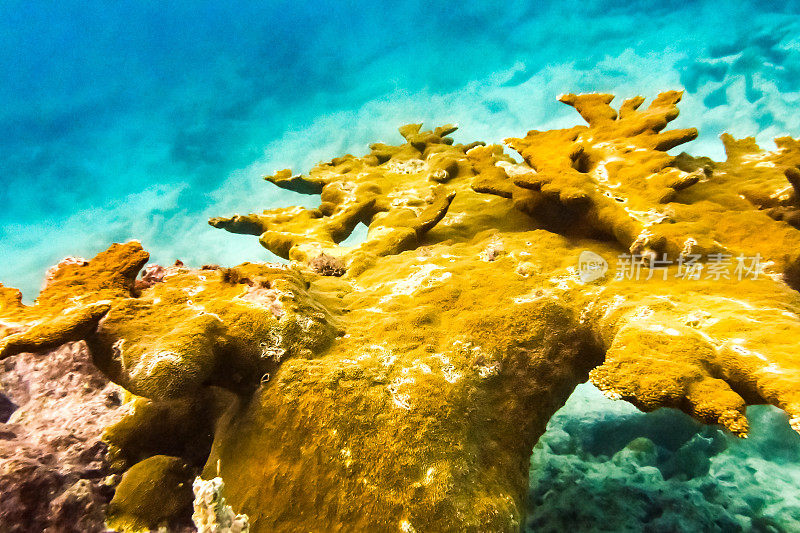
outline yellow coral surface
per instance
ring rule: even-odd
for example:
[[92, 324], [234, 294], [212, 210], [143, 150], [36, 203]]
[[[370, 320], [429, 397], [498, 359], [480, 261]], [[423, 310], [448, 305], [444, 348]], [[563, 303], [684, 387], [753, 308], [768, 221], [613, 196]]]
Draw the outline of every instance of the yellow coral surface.
[[[0, 357], [85, 338], [99, 368], [132, 393], [130, 415], [106, 432], [117, 467], [124, 470], [153, 456], [179, 456], [209, 479], [219, 476], [225, 481], [225, 497], [235, 512], [248, 515], [251, 531], [516, 531], [522, 526], [530, 451], [550, 418], [579, 383], [590, 379], [610, 397], [628, 400], [646, 411], [671, 406], [744, 437], [748, 430], [745, 406], [765, 402], [784, 409], [800, 431], [800, 294], [800, 232], [797, 227], [800, 144], [789, 138], [779, 139], [777, 152], [764, 152], [750, 139], [723, 138], [729, 158], [724, 163], [667, 152], [697, 136], [696, 130], [665, 130], [678, 113], [679, 91], [660, 94], [646, 109], [638, 96], [611, 108], [612, 95], [563, 95], [559, 100], [575, 108], [589, 125], [545, 132], [533, 131], [505, 142], [522, 156], [514, 159], [501, 145], [455, 144], [451, 125], [424, 131], [419, 123], [400, 127], [403, 145], [374, 144], [363, 158], [346, 154], [298, 176], [285, 169], [266, 179], [277, 186], [322, 197], [318, 209], [286, 208], [210, 220], [214, 227], [258, 236], [261, 244], [293, 265], [245, 264], [231, 269], [171, 267], [134, 279], [148, 258], [137, 243], [114, 246], [91, 261], [72, 260], [57, 267], [35, 306], [23, 306], [15, 291], [0, 287]], [[114, 509], [130, 523], [151, 523], [137, 504], [119, 497]], [[365, 241], [353, 246], [340, 245], [360, 222], [369, 227]], [[170, 436], [164, 421], [186, 428]]]

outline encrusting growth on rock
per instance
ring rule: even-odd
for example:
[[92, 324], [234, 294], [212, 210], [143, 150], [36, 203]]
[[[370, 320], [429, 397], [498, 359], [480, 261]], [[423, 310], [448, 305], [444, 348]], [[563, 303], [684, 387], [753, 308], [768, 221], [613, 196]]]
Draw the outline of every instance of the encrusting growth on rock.
[[[214, 502], [226, 501], [226, 517], [246, 516], [251, 532], [329, 530], [400, 531], [515, 531], [523, 525], [529, 453], [551, 417], [578, 384], [590, 379], [610, 397], [625, 399], [646, 411], [671, 406], [744, 437], [747, 433], [746, 405], [768, 402], [785, 410], [800, 432], [800, 294], [800, 232], [798, 226], [800, 143], [779, 138], [777, 152], [764, 152], [750, 139], [723, 138], [729, 158], [724, 163], [668, 151], [698, 136], [695, 129], [668, 130], [682, 93], [670, 90], [645, 107], [638, 96], [613, 109], [611, 94], [563, 95], [560, 100], [576, 109], [589, 125], [530, 133], [505, 141], [523, 157], [519, 163], [500, 145], [454, 143], [452, 124], [424, 131], [419, 123], [400, 127], [403, 145], [372, 144], [366, 156], [344, 155], [298, 176], [285, 169], [266, 179], [274, 185], [321, 198], [318, 209], [283, 208], [210, 220], [214, 227], [258, 236], [262, 246], [293, 263], [289, 266], [248, 262], [233, 268], [150, 267], [136, 280], [148, 257], [138, 243], [117, 244], [90, 261], [72, 260], [59, 265], [34, 306], [22, 305], [18, 291], [0, 287], [0, 358], [24, 351], [44, 352], [68, 341], [85, 340], [97, 368], [128, 391], [125, 416], [106, 429], [110, 465], [124, 475], [109, 512], [124, 530], [157, 526], [190, 509], [189, 487], [198, 472], [206, 481]], [[354, 246], [340, 245], [361, 222], [369, 228], [365, 241]], [[167, 488], [180, 496], [157, 507], [142, 505]]]
[[314, 271], [322, 275], [333, 276], [343, 276], [346, 272], [346, 267], [341, 259], [323, 254], [309, 261], [309, 267]]
[[215, 477], [207, 481], [197, 477], [193, 483], [193, 491], [195, 495], [193, 521], [198, 529], [198, 533], [249, 533], [248, 516], [235, 514], [222, 495], [224, 484], [221, 478]]

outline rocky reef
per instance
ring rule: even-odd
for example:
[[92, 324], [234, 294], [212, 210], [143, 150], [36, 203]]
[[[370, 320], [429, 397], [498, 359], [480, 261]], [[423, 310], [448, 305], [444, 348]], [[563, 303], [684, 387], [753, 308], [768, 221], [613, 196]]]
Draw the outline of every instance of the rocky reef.
[[770, 405], [751, 406], [747, 411], [752, 431], [747, 439], [738, 438], [717, 426], [705, 425], [674, 409], [643, 413], [627, 403], [610, 400], [589, 383], [578, 387], [565, 406], [551, 418], [546, 432], [539, 440], [532, 454], [526, 531], [531, 533], [572, 531], [723, 532], [790, 532], [800, 530], [800, 463], [800, 436], [787, 425], [786, 414]]
[[[364, 157], [346, 155], [317, 165], [305, 176], [283, 170], [266, 179], [276, 186], [321, 197], [316, 210], [296, 207], [211, 219], [213, 227], [257, 236], [263, 246], [291, 264], [246, 263], [232, 268], [146, 265], [149, 257], [138, 243], [116, 244], [90, 261], [70, 258], [53, 268], [34, 306], [23, 305], [18, 291], [0, 286], [0, 358], [51, 350], [81, 340], [101, 374], [125, 390], [123, 413], [104, 428], [107, 467], [122, 475], [106, 513], [109, 527], [125, 531], [184, 527], [191, 514], [194, 477], [225, 480], [198, 490], [249, 531], [518, 531], [525, 525], [530, 453], [551, 418], [578, 385], [589, 379], [609, 397], [626, 400], [646, 412], [669, 406], [742, 437], [748, 433], [747, 405], [772, 404], [788, 413], [791, 427], [800, 432], [800, 294], [800, 143], [790, 138], [777, 139], [778, 151], [764, 152], [750, 139], [723, 138], [729, 156], [724, 163], [668, 151], [696, 137], [696, 130], [665, 130], [678, 113], [679, 92], [670, 91], [643, 108], [644, 98], [632, 98], [614, 110], [611, 94], [562, 95], [559, 100], [575, 108], [589, 125], [528, 134], [506, 141], [522, 158], [511, 157], [501, 145], [456, 144], [453, 124], [424, 131], [419, 123], [400, 127], [403, 145], [372, 144]], [[342, 244], [360, 223], [369, 228], [363, 243]]]
[[36, 532], [61, 533], [98, 533], [103, 531], [107, 505], [114, 493], [117, 477], [111, 471], [106, 455], [107, 445], [101, 440], [102, 430], [122, 415], [122, 389], [110, 382], [93, 365], [84, 343], [69, 343], [45, 354], [23, 353], [4, 359], [0, 376], [0, 389], [8, 409], [1, 419], [0, 431], [0, 519], [2, 530], [11, 533]]

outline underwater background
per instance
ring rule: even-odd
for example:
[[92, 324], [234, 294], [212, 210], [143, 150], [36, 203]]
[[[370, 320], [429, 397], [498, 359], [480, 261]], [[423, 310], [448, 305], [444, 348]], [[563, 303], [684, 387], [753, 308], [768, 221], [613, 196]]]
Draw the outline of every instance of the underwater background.
[[[613, 92], [618, 100], [638, 94], [651, 98], [666, 88], [686, 90], [674, 128], [698, 127], [701, 137], [684, 148], [690, 153], [725, 159], [719, 134], [752, 135], [768, 149], [776, 135], [800, 136], [800, 1], [739, 1], [521, 2], [252, 2], [27, 2], [8, 0], [0, 4], [0, 169], [0, 282], [22, 289], [26, 302], [34, 299], [48, 266], [69, 255], [91, 257], [111, 243], [139, 239], [155, 262], [171, 264], [177, 257], [190, 266], [276, 259], [251, 238], [223, 233], [206, 225], [210, 216], [288, 205], [312, 205], [316, 200], [270, 186], [259, 178], [282, 167], [305, 172], [315, 163], [347, 152], [362, 154], [374, 140], [399, 141], [396, 127], [407, 122], [459, 123], [456, 139], [496, 141], [530, 129], [569, 127], [577, 122], [573, 111], [554, 99], [562, 92]], [[629, 405], [610, 401], [585, 384], [554, 419], [534, 452], [530, 494], [532, 531], [558, 531], [571, 527], [664, 531], [800, 531], [800, 437], [789, 430], [783, 413], [770, 407], [750, 407], [754, 436], [742, 442], [671, 410], [644, 415]]]

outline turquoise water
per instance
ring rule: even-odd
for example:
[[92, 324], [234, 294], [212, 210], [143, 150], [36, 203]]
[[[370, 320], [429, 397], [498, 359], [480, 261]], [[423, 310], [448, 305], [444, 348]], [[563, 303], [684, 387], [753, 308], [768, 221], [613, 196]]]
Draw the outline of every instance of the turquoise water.
[[315, 162], [347, 152], [361, 153], [374, 140], [399, 141], [396, 126], [411, 121], [461, 124], [457, 139], [494, 141], [529, 130], [573, 125], [579, 117], [554, 99], [560, 92], [612, 91], [621, 96], [652, 95], [665, 88], [686, 88], [679, 126], [699, 126], [702, 135], [688, 150], [722, 158], [718, 134], [757, 135], [764, 144], [777, 134], [800, 135], [800, 114], [793, 113], [800, 87], [799, 2], [701, 2], [635, 1], [616, 8], [597, 1], [470, 3], [390, 2], [240, 2], [230, 6], [209, 2], [26, 2], [9, 0], [0, 4], [0, 96], [5, 104], [0, 111], [0, 281], [22, 289], [27, 301], [34, 299], [46, 268], [66, 255], [92, 256], [111, 242], [139, 238], [157, 262], [230, 263], [269, 257], [254, 240], [213, 230], [204, 223], [209, 216], [314, 201], [266, 186], [259, 177], [276, 169], [306, 170]]
[[[34, 299], [46, 269], [66, 255], [92, 256], [113, 241], [141, 240], [155, 262], [170, 263], [178, 257], [189, 265], [275, 259], [253, 239], [211, 229], [207, 217], [287, 205], [310, 205], [314, 200], [268, 186], [259, 177], [285, 167], [304, 172], [318, 161], [348, 152], [361, 153], [374, 140], [399, 141], [396, 127], [407, 122], [459, 123], [458, 141], [496, 141], [534, 129], [572, 126], [580, 117], [554, 99], [562, 92], [607, 91], [626, 97], [682, 87], [686, 92], [675, 127], [699, 127], [701, 137], [686, 148], [691, 153], [724, 158], [718, 134], [753, 135], [766, 147], [776, 135], [800, 136], [800, 1], [629, 1], [615, 7], [599, 1], [445, 3], [441, 2], [239, 2], [227, 7], [220, 2], [27, 2], [10, 0], [0, 3], [0, 99], [0, 282], [21, 288], [27, 301]], [[761, 427], [765, 437], [741, 443], [675, 413], [642, 415], [626, 404], [612, 404], [583, 387], [552, 424], [535, 453], [530, 499], [536, 505], [530, 526], [539, 530], [577, 529], [589, 517], [605, 511], [612, 531], [647, 522], [653, 531], [676, 531], [669, 519], [679, 516], [687, 530], [791, 531], [800, 521], [800, 442], [777, 411], [754, 407], [754, 433]], [[648, 428], [655, 421], [679, 429], [684, 440]], [[612, 430], [621, 437], [600, 447], [594, 440]], [[662, 516], [652, 516], [653, 508], [668, 509]]]

